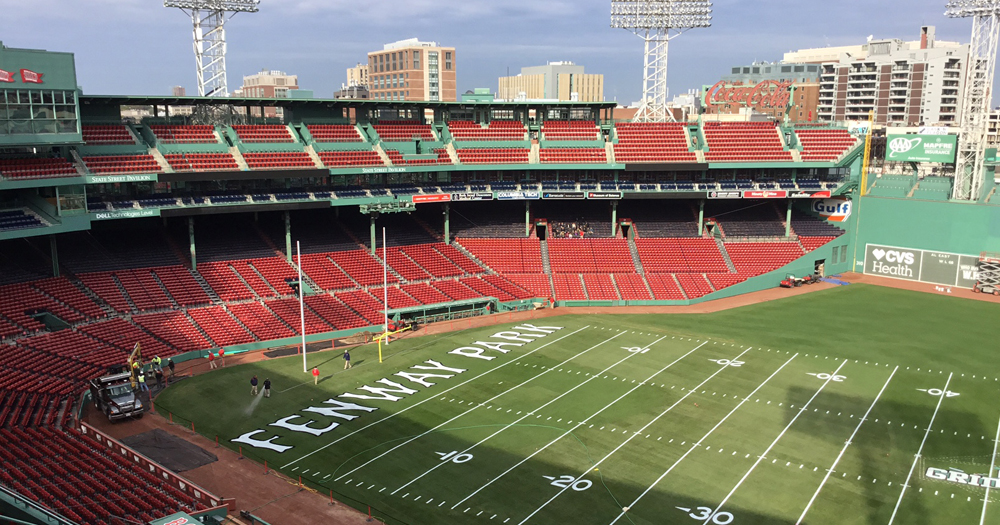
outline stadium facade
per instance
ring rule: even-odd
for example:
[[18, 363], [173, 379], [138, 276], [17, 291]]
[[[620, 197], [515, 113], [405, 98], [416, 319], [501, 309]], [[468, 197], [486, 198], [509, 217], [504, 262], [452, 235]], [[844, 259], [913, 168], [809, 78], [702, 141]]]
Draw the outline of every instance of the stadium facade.
[[[730, 122], [631, 123], [612, 120], [612, 102], [510, 103], [83, 95], [77, 88], [72, 54], [0, 48], [0, 295], [0, 336], [6, 344], [2, 362], [11, 372], [0, 384], [0, 428], [29, 455], [0, 466], [0, 497], [21, 500], [33, 493], [32, 512], [60, 513], [66, 522], [101, 523], [116, 508], [151, 522], [180, 508], [192, 514], [220, 511], [218, 501], [200, 499], [152, 475], [127, 480], [164, 504], [159, 507], [72, 491], [96, 482], [82, 475], [70, 475], [65, 497], [48, 488], [56, 474], [38, 467], [29, 480], [17, 474], [47, 455], [27, 444], [42, 438], [83, 456], [101, 444], [82, 434], [75, 420], [86, 380], [124, 362], [137, 341], [147, 352], [183, 362], [222, 347], [233, 353], [300, 341], [297, 288], [305, 294], [306, 340], [325, 340], [380, 325], [386, 316], [427, 321], [534, 308], [538, 305], [686, 305], [775, 287], [784, 276], [859, 271], [955, 286], [968, 284], [963, 270], [981, 251], [1000, 251], [1000, 212], [992, 185], [975, 203], [948, 202], [951, 180], [945, 177], [886, 176], [862, 188], [863, 138], [842, 123]], [[393, 52], [413, 61], [411, 47], [398, 46], [370, 57], [372, 86], [390, 73]], [[124, 106], [151, 106], [154, 116], [137, 122], [121, 120]], [[263, 123], [250, 108], [281, 107], [285, 121]], [[129, 462], [93, 458], [95, 469], [125, 470]], [[172, 115], [171, 106], [193, 106], [192, 117]], [[303, 257], [292, 257], [293, 241], [302, 241]], [[196, 121], [200, 114], [219, 119], [207, 124]], [[388, 287], [383, 288], [383, 262], [387, 263]], [[388, 247], [375, 233], [387, 229]]]

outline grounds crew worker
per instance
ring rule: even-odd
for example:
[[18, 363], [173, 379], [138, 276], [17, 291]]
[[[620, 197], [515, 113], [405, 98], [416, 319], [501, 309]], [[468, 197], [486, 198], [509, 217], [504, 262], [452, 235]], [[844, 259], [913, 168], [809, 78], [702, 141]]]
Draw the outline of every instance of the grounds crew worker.
[[158, 356], [154, 356], [151, 361], [151, 363], [154, 369], [162, 371], [162, 367], [161, 364], [162, 360]]
[[314, 367], [313, 371], [312, 369], [312, 374], [314, 378], [314, 385], [318, 384], [318, 380], [320, 373], [318, 369]]
[[264, 381], [263, 385], [263, 389], [264, 397], [270, 398], [270, 395], [271, 383], [268, 377]]
[[344, 369], [346, 370], [351, 368], [352, 366], [350, 360], [350, 355], [348, 351], [345, 351], [343, 356], [345, 363]]
[[250, 378], [251, 390], [251, 395], [257, 395], [258, 391], [257, 392], [258, 379], [256, 375], [253, 375], [251, 379]]

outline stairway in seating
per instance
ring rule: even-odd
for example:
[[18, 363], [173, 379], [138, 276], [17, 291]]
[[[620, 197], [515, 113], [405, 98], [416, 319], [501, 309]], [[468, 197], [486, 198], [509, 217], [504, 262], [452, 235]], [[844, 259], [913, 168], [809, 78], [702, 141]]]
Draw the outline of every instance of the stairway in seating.
[[609, 141], [605, 143], [606, 157], [609, 163], [613, 164], [616, 163], [614, 153], [613, 143], [609, 139]]
[[259, 303], [276, 319], [283, 325], [292, 331], [293, 334], [297, 335], [301, 335], [300, 327], [298, 327], [299, 323], [296, 323], [296, 327], [291, 326], [285, 319], [278, 315], [268, 304], [264, 302]]
[[210, 298], [212, 304], [221, 304], [222, 300], [206, 281], [196, 270], [188, 269], [189, 272], [195, 280]]
[[185, 316], [188, 320], [213, 348], [219, 346], [209, 335], [190, 315], [186, 309], [181, 310]]
[[373, 145], [373, 151], [377, 152], [383, 163], [387, 166], [393, 166], [392, 162], [383, 148], [382, 149], [381, 143]]
[[253, 264], [248, 262], [247, 264], [268, 288], [272, 291], [278, 296], [284, 296], [291, 295], [291, 290], [287, 293], [283, 293], [278, 291], [263, 275]]
[[445, 147], [446, 150], [452, 163], [457, 165], [461, 163], [457, 155], [456, 149], [453, 143], [449, 142]]
[[540, 164], [540, 146], [537, 142], [533, 142], [529, 153], [529, 157], [528, 164]]
[[582, 274], [576, 274], [579, 281], [585, 297], [588, 300], [590, 300], [589, 294], [587, 290], [586, 284], [582, 276]]
[[624, 300], [623, 296], [614, 276], [614, 274], [609, 275], [609, 276], [613, 286], [619, 298], [619, 300]]
[[627, 244], [635, 269], [636, 273], [643, 275], [645, 274], [637, 248], [633, 239], [627, 239]]
[[247, 171], [250, 169], [244, 158], [236, 145], [229, 147], [229, 152], [234, 158], [237, 164], [241, 171]]
[[255, 300], [262, 300], [255, 289], [251, 286], [239, 272], [234, 268], [230, 264], [225, 265], [250, 292]]
[[325, 166], [315, 150], [312, 145], [304, 145], [304, 151], [309, 155], [315, 166], [319, 169], [323, 169]]
[[[109, 317], [113, 317], [118, 315], [117, 311], [100, 298], [99, 296], [87, 287], [82, 282], [75, 278], [69, 278], [70, 282], [87, 297], [100, 306], [101, 310]], [[35, 286], [31, 287], [37, 292], [53, 300], [75, 312], [82, 313], [59, 300], [50, 294]]]
[[223, 309], [226, 314], [233, 320], [255, 341], [258, 341], [262, 340], [240, 320], [227, 306], [223, 305]]
[[690, 299], [687, 294], [683, 287], [679, 281], [676, 276], [676, 274], [671, 274], [671, 276], [674, 281], [674, 282], [677, 287], [681, 292], [685, 300], [689, 300]]
[[172, 295], [156, 273], [152, 271], [150, 271], [151, 276], [165, 296], [171, 301], [173, 309], [179, 309], [182, 307], [180, 305]]
[[547, 242], [546, 240], [542, 240], [539, 242], [540, 246], [540, 252], [543, 266], [543, 270], [547, 275], [551, 275], [552, 273]]
[[377, 255], [377, 253], [373, 253], [375, 254], [370, 254], [378, 263], [381, 267], [384, 263], [387, 269], [387, 273], [395, 278], [400, 283], [409, 283], [410, 281], [406, 280], [400, 274], [396, 272], [392, 266], [387, 264], [384, 260]]
[[173, 173], [174, 169], [170, 165], [169, 163], [158, 149], [157, 147], [151, 147], [149, 150], [149, 154], [154, 158], [164, 173]]
[[726, 263], [730, 273], [738, 273], [730, 257], [727, 252], [723, 243], [720, 238], [714, 238], [715, 242]]
[[456, 241], [451, 243], [451, 245], [460, 252], [467, 256], [471, 260], [481, 267], [483, 268], [484, 272], [488, 272], [493, 274], [497, 274], [497, 272], [491, 268], [486, 265], [464, 247]]
[[112, 279], [115, 285], [118, 290], [126, 300], [133, 312], [139, 312], [139, 310], [134, 302], [119, 279], [116, 274], [111, 274]]

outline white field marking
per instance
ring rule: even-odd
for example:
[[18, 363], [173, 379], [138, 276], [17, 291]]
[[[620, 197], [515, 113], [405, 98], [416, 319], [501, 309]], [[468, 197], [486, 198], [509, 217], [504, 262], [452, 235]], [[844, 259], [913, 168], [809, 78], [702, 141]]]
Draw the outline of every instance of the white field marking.
[[835, 460], [827, 471], [822, 481], [795, 524], [800, 525], [831, 475], [832, 474], [856, 435], [885, 390], [899, 368], [897, 365], [890, 375], [874, 400], [866, 412], [860, 419], [860, 421]]
[[[469, 452], [478, 446], [534, 414], [593, 380], [596, 377], [592, 376], [563, 393], [517, 419], [464, 450], [459, 453], [464, 454]], [[408, 486], [440, 467], [448, 463], [443, 461], [436, 464], [426, 471], [395, 490], [389, 495], [392, 495]], [[629, 353], [623, 358], [603, 370], [602, 373], [611, 369], [634, 356], [640, 353]], [[647, 348], [661, 341], [663, 337], [646, 346]], [[551, 420], [550, 416], [547, 420]]]
[[[943, 393], [939, 398], [938, 403], [926, 430], [920, 446], [917, 452], [913, 463], [906, 479], [902, 486], [901, 492], [889, 521], [890, 525], [893, 523], [909, 483], [910, 479], [915, 468], [921, 457], [921, 453], [941, 405], [946, 396]], [[950, 373], [942, 392], [947, 392], [953, 373]]]
[[[589, 467], [573, 481], [579, 481], [586, 475], [613, 455], [637, 436], [681, 403], [698, 389], [730, 366], [725, 364], [694, 388], [690, 389], [679, 399], [673, 404], [662, 412], [633, 434], [605, 456]], [[572, 484], [567, 485], [521, 521], [518, 525], [522, 525], [530, 519], [572, 486]], [[733, 359], [738, 359], [750, 350], [749, 347]]]
[[[437, 396], [432, 396], [407, 407], [384, 418], [373, 422], [341, 437], [316, 450], [286, 464], [281, 467], [283, 469], [327, 448], [353, 435], [390, 419], [435, 398]], [[548, 346], [580, 332], [591, 326], [587, 325], [579, 329], [547, 343], [510, 361], [508, 361], [454, 386], [451, 387], [438, 394], [442, 395], [499, 369], [516, 362], [521, 359], [530, 355]]]
[[702, 524], [707, 525], [710, 521], [712, 516], [715, 516], [723, 507], [742, 484], [751, 474], [756, 467], [765, 459], [767, 455], [795, 422], [802, 413], [806, 412], [810, 404], [825, 388], [834, 378], [843, 366], [849, 361], [845, 359], [823, 384], [819, 388], [813, 395], [799, 410], [787, 425], [760, 456], [711, 514]]
[[[475, 405], [467, 410], [436, 426], [393, 447], [384, 452], [336, 478], [335, 481], [348, 475], [360, 469], [394, 451], [438, 429], [483, 406], [485, 406], [504, 395], [530, 382], [543, 376], [553, 370], [554, 367], [550, 367], [536, 375], [498, 394], [487, 400]], [[567, 359], [556, 366], [560, 366], [622, 335], [628, 334], [626, 331], [621, 331], [615, 335]]]
[[[990, 475], [992, 476], [995, 470], [995, 463], [997, 451], [997, 445], [1000, 440], [1000, 423], [998, 423], [997, 433], [994, 442], [993, 456], [991, 462]], [[987, 484], [985, 497], [984, 498], [984, 503], [981, 516], [980, 525], [984, 524], [985, 520], [987, 505], [989, 501], [990, 485]]]
[[[750, 393], [746, 396], [724, 417], [695, 443], [679, 458], [658, 478], [628, 506], [631, 510], [638, 502], [660, 482], [682, 461], [730, 417], [734, 413], [763, 387], [787, 365], [799, 355], [798, 353], [790, 358], [761, 383]], [[612, 525], [618, 522], [626, 513], [623, 512], [609, 524]], [[737, 454], [734, 450], [733, 455]]]
[[474, 491], [452, 507], [452, 511], [460, 504], [471, 498], [490, 485], [546, 449], [574, 431], [586, 424], [592, 419], [600, 414], [642, 386], [642, 384], [663, 372], [678, 362], [699, 349], [707, 343], [706, 341], [651, 375], [645, 380], [635, 386], [610, 403], [605, 406], [585, 419], [578, 422], [575, 426], [508, 469], [498, 476], [492, 479]]

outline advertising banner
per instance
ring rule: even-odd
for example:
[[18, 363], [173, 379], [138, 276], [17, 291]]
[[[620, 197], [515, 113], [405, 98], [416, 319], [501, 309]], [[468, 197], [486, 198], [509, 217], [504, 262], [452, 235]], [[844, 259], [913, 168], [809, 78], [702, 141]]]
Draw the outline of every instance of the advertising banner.
[[94, 212], [90, 213], [92, 221], [123, 219], [130, 219], [150, 217], [156, 217], [160, 216], [160, 209], [123, 209], [106, 212]]
[[493, 199], [493, 194], [490, 192], [477, 192], [473, 193], [455, 193], [451, 194], [451, 201], [488, 201]]
[[952, 253], [868, 244], [865, 251], [864, 274], [908, 280], [946, 286], [956, 286], [964, 288], [972, 288], [978, 278], [978, 257]]
[[819, 200], [812, 202], [812, 210], [817, 213], [822, 217], [832, 222], [844, 222], [850, 217], [852, 209], [852, 203], [850, 200], [841, 198], [832, 198]]
[[539, 191], [502, 191], [496, 193], [496, 200], [536, 200], [540, 198]]
[[918, 135], [908, 134], [888, 137], [885, 161], [955, 163], [957, 139], [957, 135]]
[[738, 199], [742, 198], [742, 192], [738, 191], [709, 191], [707, 194], [707, 198], [712, 199]]
[[623, 193], [616, 191], [600, 192], [592, 191], [587, 193], [587, 199], [604, 200], [615, 200], [622, 199]]
[[581, 200], [585, 199], [585, 194], [582, 192], [543, 192], [542, 198], [552, 200]]
[[758, 199], [781, 198], [787, 198], [789, 192], [785, 190], [754, 190], [750, 191], [743, 191], [743, 199]]
[[433, 194], [431, 195], [415, 195], [412, 197], [412, 201], [414, 204], [423, 203], [446, 202], [451, 201], [451, 194]]

